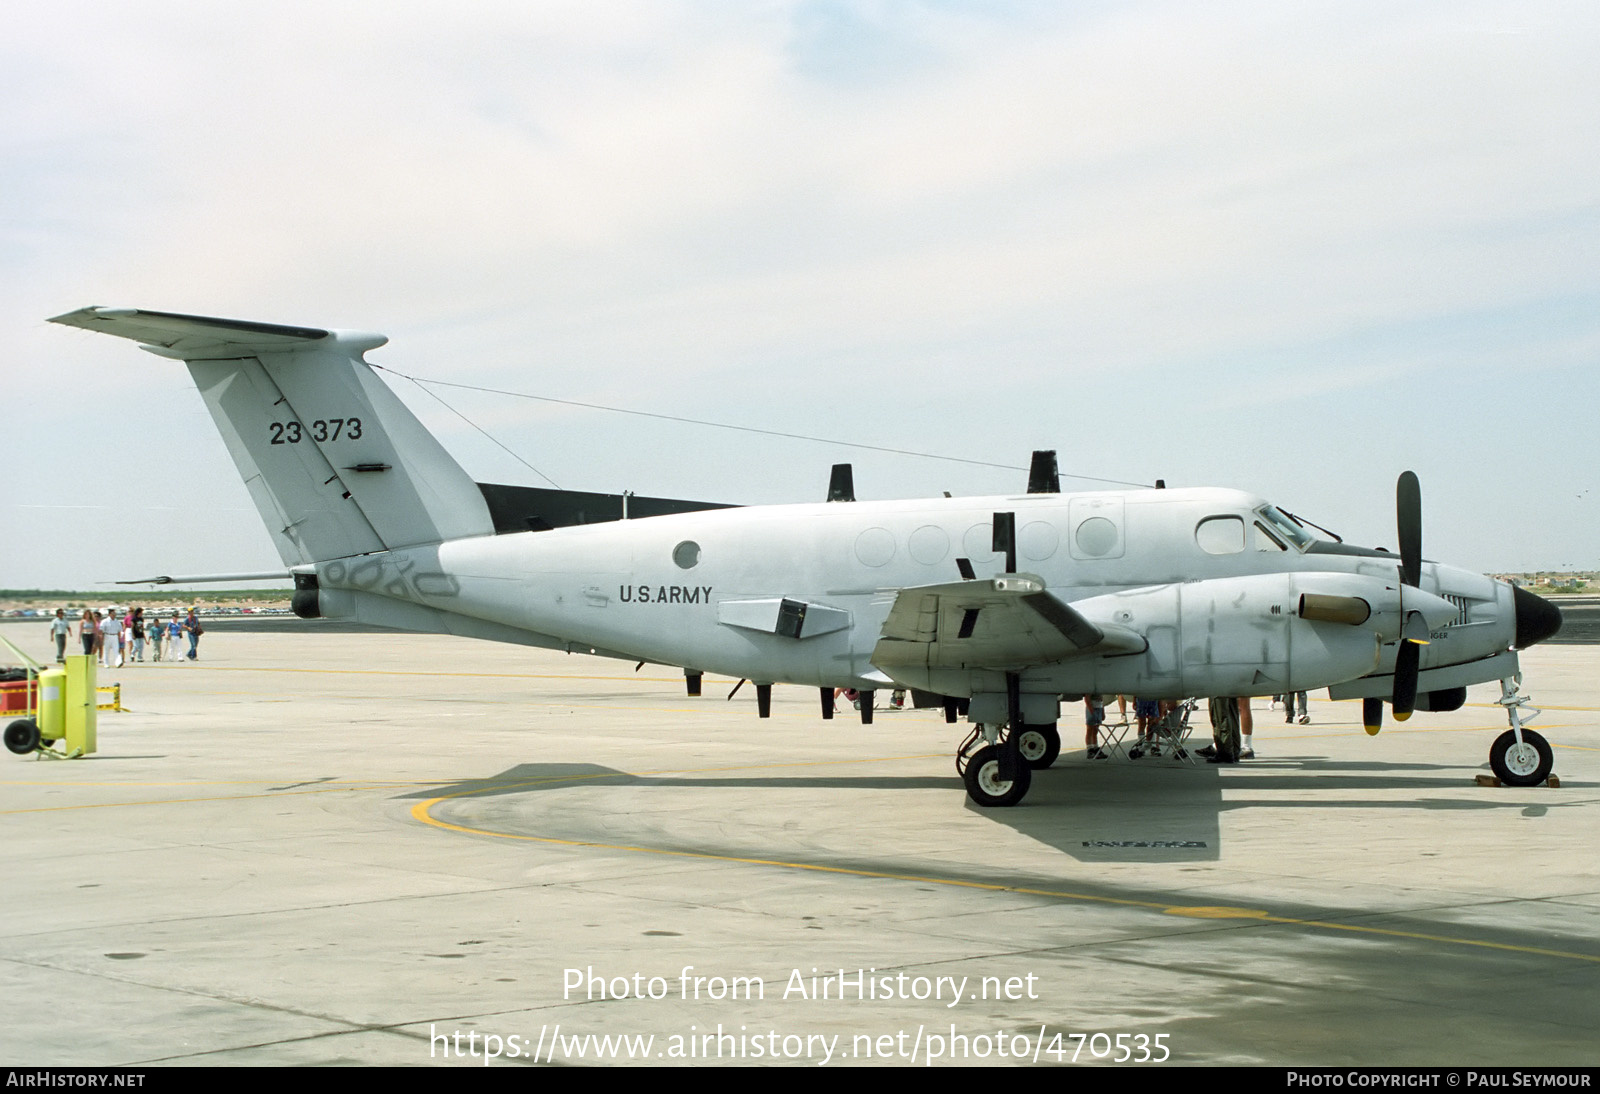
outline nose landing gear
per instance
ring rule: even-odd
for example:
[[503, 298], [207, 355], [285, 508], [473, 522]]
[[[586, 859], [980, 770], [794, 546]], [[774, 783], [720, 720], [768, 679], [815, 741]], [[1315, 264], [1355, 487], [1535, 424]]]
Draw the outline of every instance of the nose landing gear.
[[1505, 785], [1523, 787], [1539, 785], [1549, 779], [1553, 766], [1553, 752], [1547, 741], [1539, 734], [1525, 727], [1524, 722], [1530, 722], [1542, 712], [1531, 706], [1531, 699], [1519, 693], [1520, 675], [1501, 679], [1502, 695], [1498, 702], [1506, 711], [1511, 728], [1496, 739], [1490, 750], [1490, 765], [1496, 777]]

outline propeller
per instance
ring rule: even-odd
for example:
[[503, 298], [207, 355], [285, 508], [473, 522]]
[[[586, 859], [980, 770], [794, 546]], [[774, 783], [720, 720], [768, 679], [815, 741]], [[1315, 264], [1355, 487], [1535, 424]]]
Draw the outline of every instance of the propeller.
[[1401, 559], [1401, 580], [1406, 585], [1416, 587], [1420, 584], [1422, 539], [1420, 483], [1417, 477], [1412, 471], [1405, 471], [1399, 477], [1396, 488], [1397, 510], [1397, 526]]
[[[1419, 671], [1420, 645], [1426, 644], [1427, 626], [1419, 614], [1404, 612], [1404, 587], [1416, 588], [1420, 585], [1422, 540], [1420, 483], [1412, 471], [1405, 471], [1398, 478], [1396, 490], [1397, 528], [1401, 560], [1400, 567], [1402, 619], [1402, 632], [1396, 656], [1391, 703], [1396, 721], [1408, 720], [1415, 707]], [[1376, 732], [1370, 721], [1369, 731]]]
[[[1390, 700], [1397, 721], [1407, 721], [1415, 707], [1419, 673], [1420, 645], [1427, 643], [1427, 625], [1420, 613], [1405, 611], [1405, 588], [1419, 588], [1421, 572], [1421, 501], [1419, 480], [1413, 472], [1405, 471], [1398, 477], [1396, 489], [1397, 530], [1401, 560], [1399, 570], [1401, 585], [1401, 631], [1396, 656]], [[1378, 734], [1382, 724], [1382, 697], [1369, 697], [1363, 701], [1363, 723], [1368, 735]], [[1328, 617], [1340, 607], [1332, 602], [1346, 598], [1316, 598], [1330, 603], [1306, 605], [1309, 597], [1302, 600], [1301, 613], [1309, 617]]]

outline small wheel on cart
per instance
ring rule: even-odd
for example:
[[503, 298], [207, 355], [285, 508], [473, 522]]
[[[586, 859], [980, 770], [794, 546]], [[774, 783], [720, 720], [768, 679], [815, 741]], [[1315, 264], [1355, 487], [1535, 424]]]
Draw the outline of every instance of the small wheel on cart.
[[1048, 769], [1056, 760], [1060, 754], [1061, 742], [1056, 725], [1052, 724], [1028, 725], [1024, 724], [1018, 739], [1018, 751], [1030, 768], [1035, 770]]
[[18, 719], [11, 722], [4, 731], [4, 739], [6, 747], [15, 754], [24, 755], [34, 752], [39, 748], [41, 738], [38, 726], [30, 719]]
[[1544, 782], [1549, 778], [1553, 765], [1553, 751], [1541, 735], [1528, 729], [1521, 729], [1522, 742], [1517, 744], [1515, 731], [1508, 730], [1498, 737], [1491, 748], [1490, 755], [1491, 768], [1503, 784], [1528, 788]]
[[991, 745], [980, 750], [969, 760], [963, 778], [969, 798], [980, 807], [1002, 807], [1017, 805], [1025, 796], [1031, 784], [1031, 768], [1024, 762], [1018, 765], [1015, 778], [1008, 780], [1000, 778], [1000, 758], [1001, 746]]

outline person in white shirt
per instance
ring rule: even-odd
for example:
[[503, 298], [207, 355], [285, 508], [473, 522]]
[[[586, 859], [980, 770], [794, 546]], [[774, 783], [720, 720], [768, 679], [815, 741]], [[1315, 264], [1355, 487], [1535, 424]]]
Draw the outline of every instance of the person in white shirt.
[[112, 668], [121, 667], [123, 663], [121, 645], [122, 619], [114, 607], [107, 608], [101, 623], [101, 633], [104, 638], [100, 663], [102, 667]]

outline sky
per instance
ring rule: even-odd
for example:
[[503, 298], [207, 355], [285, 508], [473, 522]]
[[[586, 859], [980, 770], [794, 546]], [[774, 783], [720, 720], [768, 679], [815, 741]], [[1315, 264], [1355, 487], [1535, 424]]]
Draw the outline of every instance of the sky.
[[[1408, 468], [1422, 479], [1425, 556], [1485, 571], [1600, 569], [1595, 396], [1600, 330], [1600, 8], [1592, 3], [947, 2], [357, 2], [10, 2], [0, 49], [0, 320], [6, 400], [0, 515], [0, 587], [88, 588], [120, 577], [278, 569], [281, 564], [184, 368], [125, 342], [44, 322], [77, 307], [103, 304], [388, 334], [369, 360], [417, 377], [1026, 468], [1032, 449], [1056, 448], [1066, 490], [1105, 486], [1067, 476], [1250, 489], [1359, 543], [1394, 546], [1394, 479]], [[498, 445], [423, 389], [389, 375], [399, 394], [477, 480], [746, 503], [822, 500], [831, 463], [851, 461], [862, 499], [1020, 492], [1026, 471], [855, 449], [452, 389], [433, 389]]]

